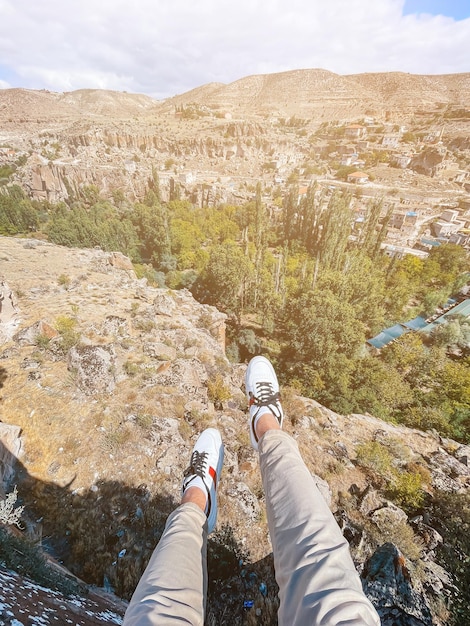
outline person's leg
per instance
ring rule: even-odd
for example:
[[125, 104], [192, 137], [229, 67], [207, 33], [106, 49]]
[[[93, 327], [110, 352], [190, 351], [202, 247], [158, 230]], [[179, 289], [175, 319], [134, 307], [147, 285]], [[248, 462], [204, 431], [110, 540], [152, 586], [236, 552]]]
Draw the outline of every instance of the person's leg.
[[[363, 593], [361, 583], [349, 552], [349, 547], [301, 457], [296, 442], [286, 433], [281, 430], [283, 416], [279, 398], [277, 379], [271, 365], [259, 356], [249, 364], [246, 384], [249, 397], [251, 392], [256, 400], [251, 402], [251, 415], [252, 441], [256, 441], [260, 456], [260, 465], [266, 499], [267, 517], [273, 549], [275, 570], [280, 593], [279, 625], [290, 626], [311, 624], [322, 625], [379, 625], [380, 621], [376, 611]], [[272, 413], [268, 393], [262, 392], [270, 387], [272, 392]]]
[[223, 462], [223, 445], [218, 431], [214, 429], [206, 429], [198, 438], [191, 457], [191, 462], [184, 479], [182, 503], [168, 518], [164, 532], [134, 593], [124, 618], [123, 626], [146, 626], [180, 624], [203, 625], [204, 621], [207, 584], [206, 556], [207, 552], [207, 534], [213, 530], [217, 515], [216, 489]]

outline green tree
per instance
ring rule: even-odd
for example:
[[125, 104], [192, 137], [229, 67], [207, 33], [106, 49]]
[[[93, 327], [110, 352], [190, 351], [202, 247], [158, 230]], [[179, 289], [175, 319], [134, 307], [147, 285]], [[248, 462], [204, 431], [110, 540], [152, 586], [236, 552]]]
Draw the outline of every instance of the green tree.
[[245, 305], [245, 283], [251, 277], [253, 270], [252, 264], [239, 247], [234, 242], [228, 242], [212, 248], [206, 268], [192, 288], [197, 298], [216, 306], [226, 313], [233, 313], [239, 322]]
[[303, 293], [297, 298], [287, 303], [283, 325], [284, 335], [284, 345], [280, 360], [284, 374], [299, 381], [305, 394], [315, 397], [328, 406], [340, 411], [347, 411], [351, 408], [350, 395], [351, 377], [356, 366], [355, 359], [365, 340], [364, 327], [357, 319], [353, 307], [343, 301], [330, 291], [318, 290]]
[[297, 183], [289, 186], [288, 193], [284, 195], [282, 211], [282, 235], [285, 242], [290, 246], [295, 237], [296, 231], [296, 221], [295, 216], [297, 211], [299, 192]]
[[167, 270], [171, 268], [171, 247], [169, 221], [167, 209], [157, 201], [156, 196], [149, 192], [146, 198], [149, 204], [136, 203], [130, 217], [135, 229], [139, 241], [141, 258], [144, 263], [150, 263], [157, 269]]
[[267, 211], [261, 197], [261, 185], [258, 181], [256, 188], [256, 193], [254, 211], [254, 278], [253, 301], [253, 306], [256, 310], [260, 297], [260, 293], [262, 286], [262, 280], [266, 281], [266, 276], [263, 275], [264, 258], [266, 250], [266, 233], [268, 226]]
[[438, 287], [445, 287], [450, 288], [450, 293], [455, 289], [457, 280], [461, 274], [469, 272], [470, 268], [468, 255], [465, 249], [455, 244], [443, 244], [432, 249], [428, 258], [425, 262], [425, 265], [437, 266], [437, 271], [432, 278], [434, 284]]
[[377, 417], [389, 419], [397, 415], [399, 411], [411, 403], [414, 399], [412, 389], [396, 369], [390, 367], [379, 359], [368, 356], [357, 360], [351, 384], [355, 412], [368, 412]]
[[437, 383], [432, 394], [438, 405], [447, 407], [448, 413], [453, 436], [466, 442], [470, 442], [470, 366], [465, 362], [458, 362], [447, 359], [445, 366], [441, 369]]
[[39, 228], [39, 223], [38, 214], [22, 189], [18, 185], [14, 185], [8, 188], [7, 193], [0, 193], [0, 234], [10, 235], [35, 231]]
[[436, 311], [436, 309], [445, 303], [450, 295], [450, 291], [447, 289], [443, 289], [439, 290], [431, 290], [427, 292], [424, 296], [422, 303], [422, 314], [426, 317], [433, 315]]
[[350, 195], [340, 192], [334, 192], [330, 199], [326, 208], [322, 211], [320, 227], [318, 230], [318, 238], [313, 248], [313, 253], [319, 261], [322, 270], [329, 270], [327, 269], [339, 270], [343, 265], [349, 239], [353, 217], [352, 212], [350, 207], [351, 199]]
[[375, 262], [363, 252], [358, 250], [354, 250], [345, 254], [343, 265], [341, 269], [336, 271], [330, 270], [322, 272], [317, 284], [318, 291], [331, 290], [343, 303], [348, 303], [353, 307], [356, 319], [370, 329], [370, 333], [378, 332], [383, 326], [385, 313], [384, 302], [384, 285], [385, 281], [384, 272], [379, 263]]

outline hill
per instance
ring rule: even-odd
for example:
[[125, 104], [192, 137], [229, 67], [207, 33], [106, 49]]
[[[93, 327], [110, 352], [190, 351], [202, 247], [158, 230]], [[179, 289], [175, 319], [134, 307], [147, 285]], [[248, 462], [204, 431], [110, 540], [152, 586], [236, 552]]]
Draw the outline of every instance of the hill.
[[343, 119], [348, 116], [363, 115], [367, 108], [374, 114], [393, 109], [409, 112], [410, 108], [420, 106], [436, 106], [440, 104], [465, 104], [469, 102], [470, 88], [470, 74], [435, 76], [425, 76], [400, 73], [382, 73], [341, 76], [325, 70], [313, 69], [291, 71], [273, 74], [249, 76], [223, 86], [203, 88], [170, 99], [166, 103], [176, 105], [191, 102], [233, 111], [237, 116], [268, 112], [285, 115], [295, 115], [302, 118], [316, 116], [327, 119]]
[[0, 118], [56, 120], [84, 116], [117, 118], [147, 117], [191, 103], [233, 112], [238, 118], [269, 114], [292, 115], [303, 118], [316, 117], [320, 119], [345, 119], [364, 114], [366, 108], [377, 114], [389, 109], [409, 113], [413, 107], [438, 107], [446, 104], [467, 105], [470, 97], [470, 74], [440, 75], [415, 75], [397, 72], [360, 74], [343, 76], [322, 69], [304, 69], [271, 74], [248, 76], [228, 84], [209, 83], [164, 101], [159, 102], [147, 96], [107, 90], [85, 89], [61, 94], [47, 91], [36, 91], [24, 89], [0, 89]]
[[84, 116], [94, 118], [105, 118], [109, 116], [113, 118], [123, 118], [130, 117], [158, 109], [159, 103], [148, 96], [107, 90], [85, 89], [63, 93], [56, 93], [45, 90], [38, 91], [18, 88], [0, 90], [0, 118], [14, 120], [52, 122], [80, 119]]

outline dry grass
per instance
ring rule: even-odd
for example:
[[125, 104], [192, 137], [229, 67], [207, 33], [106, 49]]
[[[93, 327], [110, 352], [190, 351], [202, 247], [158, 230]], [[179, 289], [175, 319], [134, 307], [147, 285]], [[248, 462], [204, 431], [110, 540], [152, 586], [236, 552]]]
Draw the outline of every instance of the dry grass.
[[374, 549], [386, 542], [390, 542], [396, 545], [403, 554], [406, 557], [413, 561], [417, 561], [421, 556], [424, 546], [423, 540], [414, 533], [412, 528], [404, 521], [382, 521], [380, 529], [379, 530], [375, 524], [369, 523], [366, 527], [375, 547]]
[[305, 415], [305, 403], [302, 399], [298, 397], [298, 390], [287, 386], [282, 388], [281, 393], [281, 399], [283, 408], [286, 415], [294, 426], [297, 425], [298, 421]]

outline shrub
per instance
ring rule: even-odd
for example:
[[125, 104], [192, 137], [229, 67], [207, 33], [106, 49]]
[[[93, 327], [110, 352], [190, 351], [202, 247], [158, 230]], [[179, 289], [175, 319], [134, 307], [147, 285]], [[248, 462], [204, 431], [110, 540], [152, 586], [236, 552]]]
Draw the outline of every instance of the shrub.
[[136, 417], [136, 422], [138, 426], [144, 430], [149, 430], [153, 425], [153, 417], [151, 414], [147, 413], [138, 413]]
[[60, 316], [56, 318], [55, 326], [61, 337], [61, 348], [65, 353], [78, 343], [80, 339], [80, 335], [75, 329], [77, 322], [77, 320], [67, 316]]
[[163, 273], [155, 270], [151, 265], [147, 264], [140, 264], [134, 263], [133, 266], [135, 272], [138, 279], [146, 278], [149, 286], [154, 287], [160, 287], [160, 288], [165, 286], [165, 277]]
[[212, 401], [217, 409], [222, 409], [222, 402], [223, 402], [231, 397], [231, 392], [229, 388], [225, 385], [223, 378], [220, 374], [216, 374], [215, 378], [209, 380], [207, 385], [208, 391], [208, 396], [210, 401]]
[[230, 343], [226, 348], [226, 355], [228, 359], [231, 363], [239, 363], [240, 361], [240, 356], [238, 347], [236, 343]]
[[48, 348], [50, 342], [50, 338], [46, 335], [41, 333], [41, 334], [36, 335], [35, 340], [34, 338], [35, 345], [39, 348], [44, 350]]
[[19, 526], [22, 513], [24, 509], [24, 506], [16, 506], [17, 498], [17, 488], [15, 484], [14, 490], [8, 494], [4, 500], [0, 500], [0, 522], [7, 525], [14, 525]]
[[62, 335], [72, 332], [74, 329], [76, 324], [76, 320], [70, 317], [66, 316], [60, 316], [56, 318], [55, 326], [57, 331]]
[[27, 576], [40, 584], [59, 591], [67, 595], [75, 594], [84, 592], [84, 589], [75, 581], [65, 577], [54, 570], [46, 561], [39, 547], [38, 547], [22, 538], [11, 535], [7, 530], [0, 528], [0, 560], [4, 563], [6, 567], [10, 568], [22, 575]]
[[123, 368], [125, 372], [128, 376], [136, 376], [140, 371], [139, 365], [133, 362], [128, 360], [123, 364]]
[[104, 433], [104, 437], [102, 443], [102, 448], [104, 452], [115, 453], [130, 440], [131, 436], [130, 430], [125, 427], [117, 426], [119, 427], [113, 427], [109, 430]]
[[58, 283], [60, 286], [64, 286], [66, 289], [70, 286], [71, 280], [69, 276], [64, 274], [61, 274], [58, 278]]
[[155, 329], [155, 323], [153, 320], [149, 319], [144, 319], [140, 318], [140, 319], [134, 321], [134, 328], [143, 332], [148, 333]]
[[393, 473], [392, 465], [393, 457], [384, 445], [376, 441], [372, 441], [357, 446], [356, 451], [358, 464], [377, 473], [377, 474], [383, 478], [389, 479]]
[[419, 508], [423, 504], [424, 494], [422, 488], [422, 475], [418, 472], [406, 472], [395, 473], [390, 485], [389, 493], [392, 500], [404, 508], [414, 510]]
[[388, 522], [384, 520], [380, 525], [380, 529], [374, 525], [370, 525], [368, 531], [377, 547], [386, 542], [390, 542], [396, 545], [403, 555], [413, 561], [417, 561], [420, 557], [423, 549], [424, 543], [420, 537], [416, 536], [412, 528], [404, 521], [389, 520]]

